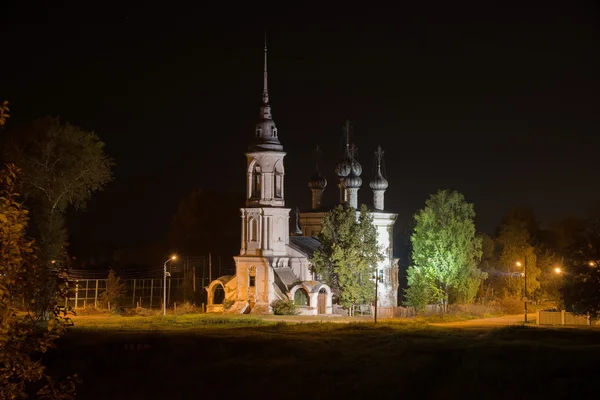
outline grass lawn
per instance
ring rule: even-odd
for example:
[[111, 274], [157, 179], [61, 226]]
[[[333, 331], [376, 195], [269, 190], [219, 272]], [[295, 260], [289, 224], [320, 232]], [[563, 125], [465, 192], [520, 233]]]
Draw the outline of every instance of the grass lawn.
[[248, 316], [183, 315], [162, 317], [77, 317], [75, 324], [48, 357], [49, 368], [56, 373], [79, 373], [83, 380], [78, 399], [225, 399], [240, 396], [251, 399], [272, 396], [291, 399], [358, 398], [452, 399], [457, 398], [570, 398], [597, 394], [596, 371], [600, 353], [600, 331], [584, 329], [540, 329], [533, 327], [515, 327], [496, 329], [462, 329], [433, 326], [423, 319], [388, 322], [339, 324], [328, 322], [293, 324]]

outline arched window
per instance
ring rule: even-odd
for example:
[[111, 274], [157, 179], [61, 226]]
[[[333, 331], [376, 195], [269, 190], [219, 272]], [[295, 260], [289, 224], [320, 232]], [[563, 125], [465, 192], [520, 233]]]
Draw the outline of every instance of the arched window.
[[261, 196], [261, 171], [259, 166], [255, 165], [253, 170], [252, 177], [252, 198], [260, 198]]
[[248, 240], [251, 241], [257, 241], [258, 235], [258, 225], [256, 219], [250, 217], [249, 222], [249, 236]]
[[274, 171], [274, 197], [277, 199], [281, 199], [283, 198], [282, 193], [283, 195], [283, 182], [284, 172], [282, 166], [282, 161], [280, 160], [275, 164]]
[[294, 301], [295, 305], [300, 306], [309, 306], [309, 302], [308, 293], [303, 289], [298, 289], [295, 293], [294, 297]]
[[280, 199], [282, 198], [282, 175], [279, 173], [275, 173], [275, 198]]
[[223, 302], [225, 298], [225, 292], [223, 286], [220, 284], [218, 284], [214, 286], [213, 302], [213, 304], [223, 304]]

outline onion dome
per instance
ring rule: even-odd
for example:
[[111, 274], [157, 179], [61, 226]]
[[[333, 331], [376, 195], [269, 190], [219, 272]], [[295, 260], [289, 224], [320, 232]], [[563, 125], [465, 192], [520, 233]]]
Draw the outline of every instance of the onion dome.
[[371, 189], [376, 190], [386, 190], [388, 187], [388, 181], [382, 176], [380, 171], [378, 171], [378, 173], [371, 181], [369, 185]]
[[350, 189], [355, 188], [357, 189], [361, 187], [362, 183], [362, 179], [354, 172], [354, 169], [351, 169], [350, 174], [346, 177], [345, 182], [345, 186]]
[[321, 190], [325, 188], [327, 184], [327, 179], [323, 176], [317, 171], [314, 175], [312, 175], [308, 183], [309, 188], [312, 189], [321, 189]]
[[381, 170], [382, 165], [383, 161], [383, 156], [384, 152], [379, 145], [375, 154], [375, 160], [377, 167], [377, 171], [375, 176], [372, 180], [369, 185], [372, 190], [386, 190], [388, 187], [388, 182], [383, 176]]
[[357, 176], [360, 176], [362, 172], [362, 167], [360, 163], [354, 159], [353, 158], [351, 165], [352, 172]]
[[347, 177], [350, 173], [352, 169], [352, 160], [351, 158], [347, 158], [338, 162], [335, 169], [336, 174], [341, 178]]

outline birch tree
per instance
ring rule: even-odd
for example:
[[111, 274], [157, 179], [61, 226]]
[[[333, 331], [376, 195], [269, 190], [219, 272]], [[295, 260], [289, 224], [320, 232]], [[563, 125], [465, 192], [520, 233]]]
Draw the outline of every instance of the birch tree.
[[488, 276], [477, 267], [482, 255], [482, 241], [476, 234], [474, 222], [475, 212], [472, 204], [466, 202], [464, 196], [456, 191], [440, 190], [426, 201], [426, 206], [415, 215], [416, 225], [411, 239], [412, 247], [412, 264], [408, 270], [408, 280], [409, 286], [406, 292], [407, 304], [422, 307], [424, 302], [438, 302], [445, 306], [451, 301], [468, 302], [472, 300], [480, 283]]

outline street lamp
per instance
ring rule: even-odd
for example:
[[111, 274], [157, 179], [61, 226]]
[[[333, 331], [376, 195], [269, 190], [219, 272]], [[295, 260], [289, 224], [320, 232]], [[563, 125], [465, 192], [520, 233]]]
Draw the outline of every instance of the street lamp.
[[561, 268], [560, 267], [556, 267], [555, 269], [554, 267], [554, 272], [557, 274], [561, 274], [562, 272]]
[[528, 322], [527, 315], [527, 304], [528, 300], [527, 295], [527, 276], [526, 271], [527, 273], [526, 264], [527, 266], [526, 258], [524, 258], [524, 265], [520, 262], [518, 261], [516, 262], [516, 266], [520, 267], [523, 265], [524, 289], [524, 322], [526, 323]]
[[374, 324], [378, 323], [377, 322], [378, 304], [378, 284], [381, 279], [381, 276], [379, 275], [379, 271], [380, 270], [376, 269], [375, 279], [376, 283], [375, 298], [375, 305], [374, 320]]
[[167, 291], [166, 286], [167, 276], [170, 276], [170, 273], [167, 272], [167, 265], [169, 262], [177, 259], [177, 255], [174, 255], [164, 262], [164, 272], [163, 293], [164, 291], [163, 300], [163, 316], [166, 316], [166, 307]]

